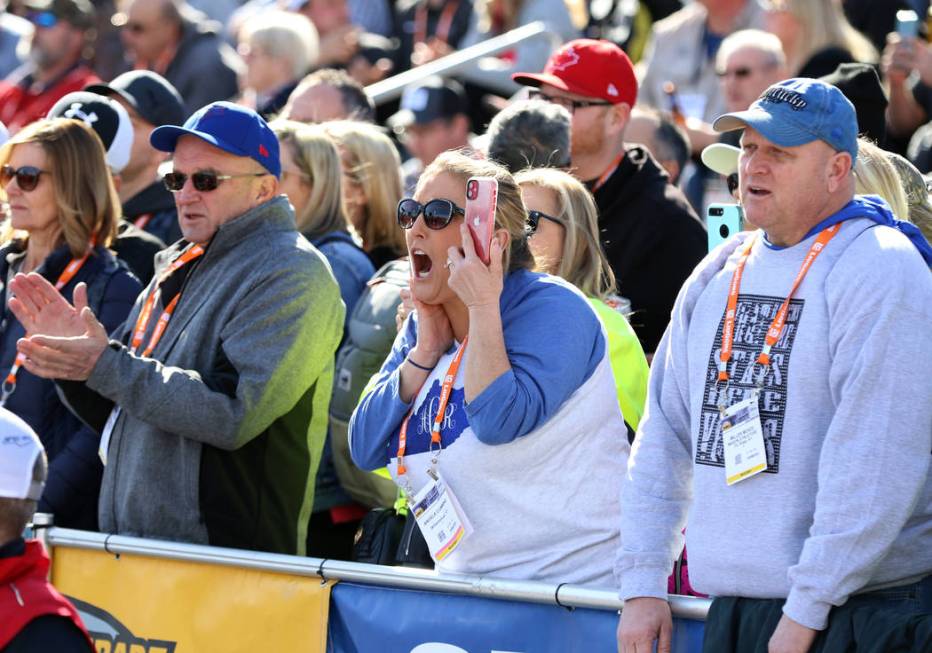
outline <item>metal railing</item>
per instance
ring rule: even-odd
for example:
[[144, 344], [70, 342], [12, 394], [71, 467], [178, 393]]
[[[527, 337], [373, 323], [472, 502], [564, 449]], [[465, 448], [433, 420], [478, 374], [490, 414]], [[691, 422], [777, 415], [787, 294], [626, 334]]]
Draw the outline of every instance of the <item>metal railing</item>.
[[[54, 547], [65, 547], [102, 551], [116, 555], [129, 554], [161, 559], [188, 561], [366, 584], [553, 605], [618, 611], [624, 605], [615, 592], [576, 585], [511, 580], [482, 576], [447, 574], [426, 570], [373, 565], [326, 559], [293, 556], [121, 536], [59, 528], [44, 530], [44, 540], [54, 558]], [[685, 619], [704, 620], [711, 601], [694, 597], [670, 596], [673, 616]]]
[[491, 56], [512, 48], [526, 40], [536, 38], [549, 38], [550, 33], [542, 21], [536, 21], [510, 31], [502, 35], [488, 39], [479, 43], [403, 72], [365, 87], [366, 92], [377, 106], [400, 97], [405, 87], [420, 82], [433, 75], [446, 76], [454, 74], [484, 57]]

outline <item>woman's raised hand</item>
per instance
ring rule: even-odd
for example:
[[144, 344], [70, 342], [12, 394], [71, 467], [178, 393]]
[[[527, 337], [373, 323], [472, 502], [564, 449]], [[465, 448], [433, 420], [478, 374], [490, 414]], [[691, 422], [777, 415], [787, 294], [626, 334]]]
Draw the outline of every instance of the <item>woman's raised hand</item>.
[[454, 340], [452, 327], [446, 314], [441, 305], [430, 305], [422, 303], [412, 293], [411, 300], [417, 315], [417, 341], [415, 347], [411, 350], [410, 355], [417, 364], [427, 367], [433, 367], [451, 346]]
[[463, 223], [460, 227], [462, 242], [462, 255], [457, 247], [448, 248], [449, 286], [469, 309], [493, 307], [498, 308], [503, 287], [503, 262], [504, 252], [498, 237], [493, 236], [490, 249], [490, 263], [487, 267], [477, 254], [471, 235], [467, 226]]

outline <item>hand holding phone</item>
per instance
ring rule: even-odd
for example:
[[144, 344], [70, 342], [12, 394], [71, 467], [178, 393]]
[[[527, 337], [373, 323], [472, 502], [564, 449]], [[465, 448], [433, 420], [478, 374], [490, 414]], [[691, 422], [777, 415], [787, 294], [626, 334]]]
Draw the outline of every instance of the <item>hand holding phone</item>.
[[477, 254], [486, 265], [490, 265], [490, 248], [495, 226], [495, 216], [497, 204], [498, 184], [496, 179], [489, 177], [472, 177], [467, 181], [466, 194], [465, 220], [472, 236]]

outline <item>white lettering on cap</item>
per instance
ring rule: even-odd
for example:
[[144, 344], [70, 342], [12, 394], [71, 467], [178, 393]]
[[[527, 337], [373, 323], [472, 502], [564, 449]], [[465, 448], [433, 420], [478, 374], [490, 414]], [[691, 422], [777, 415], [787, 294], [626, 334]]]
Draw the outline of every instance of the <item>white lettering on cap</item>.
[[84, 112], [80, 103], [74, 103], [62, 114], [68, 118], [77, 118], [89, 126], [98, 120], [97, 114], [93, 112], [89, 114]]
[[619, 93], [616, 87], [611, 83], [609, 83], [607, 89], [607, 93], [612, 96], [616, 98], [619, 94]]

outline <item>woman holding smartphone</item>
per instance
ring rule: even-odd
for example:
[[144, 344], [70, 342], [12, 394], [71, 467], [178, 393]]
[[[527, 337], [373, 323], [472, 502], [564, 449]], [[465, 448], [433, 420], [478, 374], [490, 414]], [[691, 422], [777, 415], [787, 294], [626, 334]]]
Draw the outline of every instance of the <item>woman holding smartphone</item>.
[[647, 361], [639, 340], [626, 318], [631, 304], [615, 294], [615, 278], [599, 242], [598, 229], [598, 211], [592, 196], [582, 183], [566, 172], [551, 168], [537, 168], [521, 171], [515, 177], [529, 213], [530, 247], [540, 269], [569, 281], [586, 295], [606, 329], [618, 400], [628, 429], [628, 438], [632, 442], [644, 409], [649, 371]]
[[[582, 294], [560, 278], [530, 271], [534, 263], [526, 238], [526, 211], [513, 176], [497, 165], [448, 151], [428, 166], [419, 181], [414, 197], [398, 203], [398, 223], [404, 231], [412, 266], [411, 289], [415, 306], [383, 367], [352, 417], [349, 444], [356, 464], [367, 470], [387, 465], [397, 484], [404, 489], [439, 570], [548, 581], [611, 585], [614, 551], [618, 544], [619, 490], [629, 451], [601, 324]], [[488, 266], [481, 261], [463, 217], [469, 177], [492, 177], [498, 181], [498, 197]]]
[[82, 424], [60, 401], [53, 381], [38, 378], [23, 368], [15, 344], [27, 334], [10, 309], [9, 281], [17, 274], [36, 273], [48, 279], [68, 301], [79, 307], [88, 304], [109, 332], [124, 322], [142, 286], [107, 248], [114, 240], [120, 205], [105, 159], [105, 152], [97, 135], [83, 123], [65, 118], [36, 122], [24, 128], [0, 149], [0, 183], [9, 206], [9, 219], [3, 229], [0, 253], [0, 286], [3, 314], [0, 324], [0, 368], [5, 375], [0, 402], [24, 420], [38, 433], [49, 457], [49, 474], [38, 510], [54, 513], [56, 525], [93, 530], [97, 529], [97, 502], [102, 470], [97, 454], [99, 435]]

